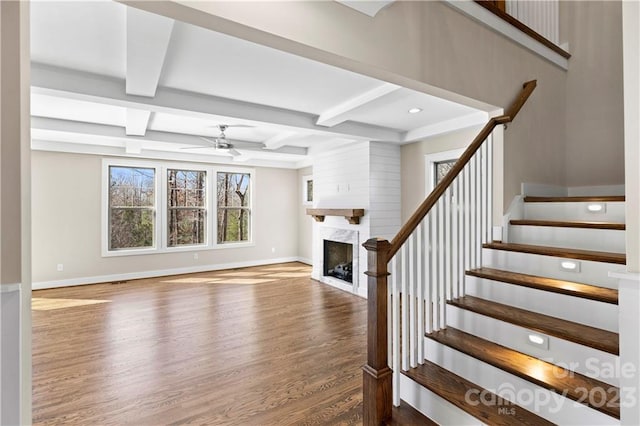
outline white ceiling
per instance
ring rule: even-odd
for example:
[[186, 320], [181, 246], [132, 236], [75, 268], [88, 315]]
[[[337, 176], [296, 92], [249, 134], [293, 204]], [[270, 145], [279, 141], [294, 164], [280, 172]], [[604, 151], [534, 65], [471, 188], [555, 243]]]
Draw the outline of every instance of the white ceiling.
[[[252, 127], [232, 127], [225, 133], [248, 163], [288, 167], [305, 165], [313, 153], [361, 140], [377, 140], [392, 143], [408, 143], [448, 129], [463, 121], [467, 126], [484, 122], [486, 115], [472, 108], [222, 34], [141, 11], [110, 1], [88, 2], [32, 2], [31, 21], [33, 148], [124, 155], [159, 156], [162, 152], [174, 158], [208, 161], [230, 161], [228, 155], [209, 148], [187, 151], [182, 148], [205, 144], [198, 136], [216, 136], [216, 124], [246, 125]], [[419, 114], [407, 114], [411, 107], [422, 108]]]

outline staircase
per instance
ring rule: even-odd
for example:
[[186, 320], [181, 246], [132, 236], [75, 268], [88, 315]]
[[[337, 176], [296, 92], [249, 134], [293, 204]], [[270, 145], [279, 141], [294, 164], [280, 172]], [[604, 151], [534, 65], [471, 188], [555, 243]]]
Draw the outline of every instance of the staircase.
[[520, 197], [509, 215], [509, 221], [502, 228], [505, 241], [493, 241], [492, 131], [495, 127], [513, 120], [535, 88], [535, 81], [526, 83], [505, 115], [491, 119], [452, 168], [391, 241], [370, 238], [364, 245], [368, 252], [368, 317], [367, 364], [363, 367], [364, 424], [445, 424], [536, 425], [555, 424], [598, 425], [619, 424], [621, 402], [618, 325], [618, 292], [609, 272], [625, 270], [624, 197]]
[[[477, 419], [486, 424], [559, 424], [594, 425], [619, 424], [620, 404], [619, 376], [615, 370], [618, 358], [618, 299], [614, 280], [607, 277], [609, 271], [619, 270], [624, 263], [624, 197], [612, 197], [603, 202], [601, 197], [542, 199], [527, 197], [524, 204], [525, 219], [510, 221], [508, 234], [515, 242], [492, 242], [483, 245], [483, 266], [466, 271], [467, 283], [465, 296], [448, 301], [446, 328], [426, 334], [426, 362], [402, 373], [413, 382], [404, 389], [414, 404], [439, 424], [477, 424]], [[593, 202], [603, 206], [606, 213], [583, 216]], [[458, 410], [455, 420], [442, 404], [454, 405]], [[561, 263], [568, 259], [579, 271], [562, 269]], [[479, 395], [487, 395], [487, 388], [498, 395], [479, 400]], [[600, 245], [609, 247], [607, 252], [590, 250]], [[424, 393], [422, 401], [410, 395]], [[530, 335], [543, 343], [537, 344], [529, 340]]]

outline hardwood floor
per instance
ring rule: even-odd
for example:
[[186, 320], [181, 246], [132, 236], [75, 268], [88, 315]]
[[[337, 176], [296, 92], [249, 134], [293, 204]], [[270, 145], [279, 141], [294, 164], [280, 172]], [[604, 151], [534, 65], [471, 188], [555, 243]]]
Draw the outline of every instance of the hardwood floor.
[[34, 291], [33, 299], [61, 299], [34, 302], [33, 323], [33, 424], [108, 425], [115, 424], [156, 425], [164, 424], [261, 425], [361, 424], [362, 416], [362, 366], [365, 362], [366, 336], [366, 300], [308, 279], [310, 268], [301, 264], [287, 264], [132, 281], [122, 284], [107, 284]]

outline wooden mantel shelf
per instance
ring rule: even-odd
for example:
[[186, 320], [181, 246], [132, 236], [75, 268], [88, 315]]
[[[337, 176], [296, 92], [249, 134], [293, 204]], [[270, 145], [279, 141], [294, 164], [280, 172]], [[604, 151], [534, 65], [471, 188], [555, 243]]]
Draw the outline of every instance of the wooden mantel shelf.
[[360, 217], [364, 216], [364, 209], [324, 209], [318, 208], [316, 209], [307, 209], [306, 214], [314, 217], [317, 222], [323, 222], [326, 216], [344, 216], [347, 221], [351, 224], [360, 224]]

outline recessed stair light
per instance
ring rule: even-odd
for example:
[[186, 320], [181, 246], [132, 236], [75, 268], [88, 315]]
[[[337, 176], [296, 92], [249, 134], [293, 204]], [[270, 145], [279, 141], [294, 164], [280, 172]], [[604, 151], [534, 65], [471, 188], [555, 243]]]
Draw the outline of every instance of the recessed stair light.
[[580, 272], [580, 263], [575, 261], [571, 261], [565, 260], [566, 261], [561, 261], [560, 264], [561, 269], [566, 271], [573, 272]]
[[423, 110], [420, 108], [414, 107], [410, 109], [409, 108], [408, 113], [413, 114], [415, 114], [420, 112]]
[[548, 349], [549, 345], [549, 340], [547, 336], [545, 336], [537, 334], [528, 334], [528, 341], [531, 345], [542, 348], [547, 349]]
[[591, 213], [605, 213], [606, 209], [606, 205], [603, 203], [591, 203], [587, 205], [587, 211]]

